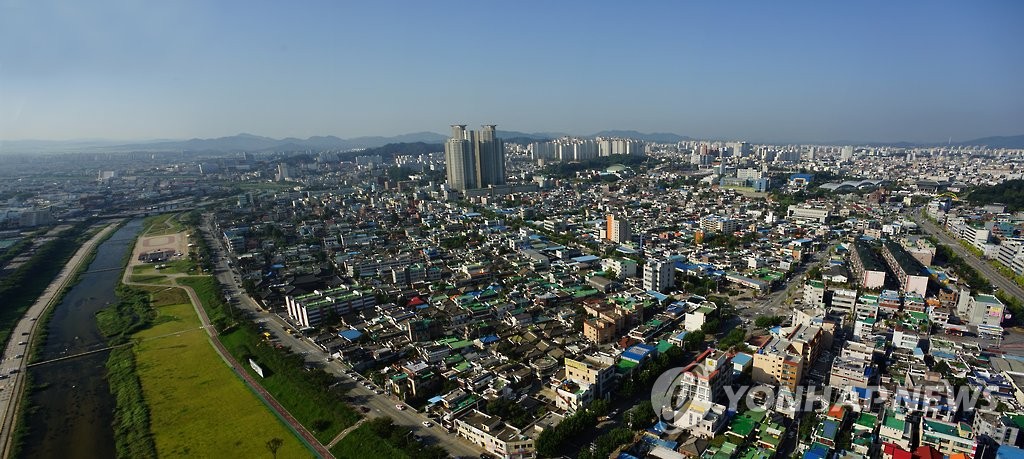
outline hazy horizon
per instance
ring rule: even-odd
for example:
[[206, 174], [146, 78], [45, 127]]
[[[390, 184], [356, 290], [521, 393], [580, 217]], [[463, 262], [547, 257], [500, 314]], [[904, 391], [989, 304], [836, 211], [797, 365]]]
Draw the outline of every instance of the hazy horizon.
[[587, 134], [610, 129], [673, 133], [700, 138], [776, 141], [942, 142], [1024, 133], [1024, 57], [1014, 44], [1024, 42], [1024, 32], [1014, 22], [1024, 11], [1019, 2], [949, 3], [926, 2], [847, 4], [739, 2], [726, 5], [662, 3], [631, 5], [609, 2], [474, 4], [397, 2], [382, 4], [311, 2], [299, 5], [253, 2], [177, 2], [153, 4], [112, 1], [85, 3], [7, 2], [0, 4], [0, 140], [139, 141], [222, 137], [245, 133], [276, 138], [391, 136], [425, 131], [443, 134], [450, 123], [497, 124], [501, 130]]

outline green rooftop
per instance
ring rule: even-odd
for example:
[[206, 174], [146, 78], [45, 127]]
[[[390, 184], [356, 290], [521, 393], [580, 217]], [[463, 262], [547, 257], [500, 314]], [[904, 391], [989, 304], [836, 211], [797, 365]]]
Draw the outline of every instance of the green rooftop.
[[877, 423], [877, 417], [874, 413], [866, 412], [862, 412], [860, 416], [855, 420], [855, 425], [869, 429], [873, 429]]
[[905, 431], [906, 423], [904, 420], [900, 420], [895, 417], [895, 414], [890, 411], [887, 411], [884, 418], [883, 422], [886, 427], [897, 430], [901, 431]]

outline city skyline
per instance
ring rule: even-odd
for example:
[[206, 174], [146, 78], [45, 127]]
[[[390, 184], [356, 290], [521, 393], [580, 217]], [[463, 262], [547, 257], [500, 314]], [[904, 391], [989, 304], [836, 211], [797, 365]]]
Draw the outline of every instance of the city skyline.
[[213, 138], [248, 132], [279, 138], [336, 135], [342, 138], [432, 131], [454, 119], [482, 119], [527, 132], [589, 133], [609, 129], [667, 132], [703, 138], [817, 142], [838, 140], [933, 142], [1018, 134], [1024, 114], [1024, 60], [1013, 48], [1024, 36], [1013, 22], [1024, 7], [1011, 1], [976, 4], [911, 3], [858, 5], [784, 4], [717, 5], [656, 3], [633, 9], [610, 3], [517, 4], [464, 8], [398, 2], [386, 5], [311, 3], [302, 9], [273, 4], [183, 3], [144, 6], [110, 1], [90, 5], [6, 2], [0, 6], [0, 139], [122, 139], [127, 140]]

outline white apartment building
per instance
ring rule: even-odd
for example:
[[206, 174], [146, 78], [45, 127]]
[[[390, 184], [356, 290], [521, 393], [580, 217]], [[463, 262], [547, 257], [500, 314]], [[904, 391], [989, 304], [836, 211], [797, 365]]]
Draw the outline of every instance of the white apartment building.
[[455, 420], [457, 434], [470, 442], [503, 459], [532, 459], [536, 457], [536, 453], [533, 439], [525, 435], [518, 429], [506, 424], [499, 418], [495, 416], [491, 416], [474, 409]]
[[674, 283], [674, 275], [675, 271], [673, 262], [665, 261], [651, 260], [646, 263], [643, 270], [643, 288], [650, 291], [666, 292]]

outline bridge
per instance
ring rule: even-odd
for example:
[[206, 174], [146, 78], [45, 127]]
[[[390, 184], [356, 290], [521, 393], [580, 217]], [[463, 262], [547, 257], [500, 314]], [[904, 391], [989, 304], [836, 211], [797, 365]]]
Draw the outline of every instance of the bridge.
[[123, 269], [122, 267], [115, 267], [113, 268], [109, 268], [92, 270], [83, 272], [80, 274], [87, 274], [104, 272], [115, 271], [119, 271]]
[[103, 347], [103, 348], [87, 351], [71, 355], [63, 356], [43, 361], [31, 363], [26, 365], [27, 368], [73, 359], [90, 355], [121, 347], [129, 346], [134, 343], [125, 343], [119, 345]]

